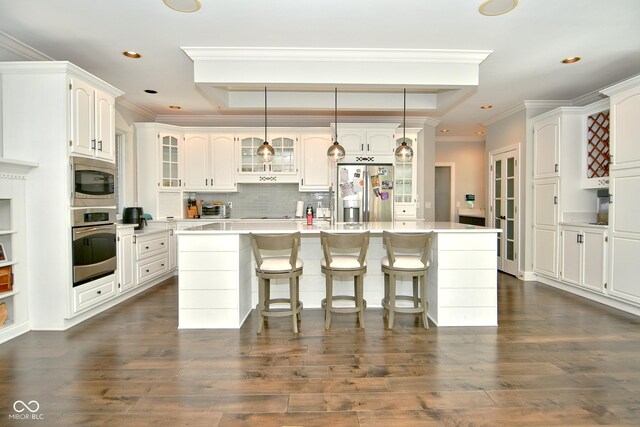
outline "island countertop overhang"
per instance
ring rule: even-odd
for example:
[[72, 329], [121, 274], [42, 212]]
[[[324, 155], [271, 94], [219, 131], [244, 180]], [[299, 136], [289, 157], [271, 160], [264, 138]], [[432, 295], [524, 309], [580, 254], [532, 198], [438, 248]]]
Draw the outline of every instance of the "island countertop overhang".
[[216, 222], [190, 227], [186, 229], [176, 231], [177, 235], [210, 234], [238, 234], [259, 233], [274, 233], [299, 232], [303, 234], [317, 234], [321, 231], [338, 232], [356, 232], [369, 231], [373, 234], [380, 234], [384, 231], [407, 232], [428, 232], [432, 231], [438, 233], [499, 233], [503, 230], [450, 222], [406, 221], [382, 222], [348, 223], [342, 222], [331, 223], [327, 221], [317, 221], [310, 225], [303, 221], [277, 221], [261, 220], [259, 221], [225, 222]]

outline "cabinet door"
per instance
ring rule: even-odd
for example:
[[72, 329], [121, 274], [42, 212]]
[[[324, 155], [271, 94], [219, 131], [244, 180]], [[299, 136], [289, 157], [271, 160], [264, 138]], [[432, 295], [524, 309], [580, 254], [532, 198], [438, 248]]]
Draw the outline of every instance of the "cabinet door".
[[240, 166], [237, 171], [240, 175], [247, 174], [263, 173], [268, 172], [268, 164], [263, 162], [256, 154], [258, 147], [263, 144], [264, 139], [255, 135], [239, 135], [237, 138], [239, 142]]
[[182, 186], [182, 182], [180, 174], [180, 149], [179, 142], [180, 138], [177, 134], [159, 133], [160, 159], [160, 188], [178, 188]]
[[235, 175], [235, 143], [233, 135], [216, 135], [211, 135], [210, 150], [210, 178], [213, 182], [213, 189], [223, 191], [236, 191], [237, 187]]
[[327, 150], [332, 144], [331, 136], [327, 135], [303, 135], [301, 138], [300, 150], [301, 148], [301, 169], [299, 191], [328, 191], [330, 183], [330, 162], [327, 157]]
[[613, 175], [610, 182], [610, 193], [611, 197], [610, 212], [610, 222], [613, 233], [631, 233], [640, 239], [640, 222], [638, 219], [638, 212], [640, 212], [640, 169], [631, 169], [623, 171], [616, 171]]
[[534, 179], [541, 178], [554, 177], [559, 176], [559, 157], [560, 117], [553, 117], [553, 118], [542, 121], [534, 126]]
[[284, 174], [289, 175], [296, 174], [297, 170], [296, 169], [295, 146], [298, 139], [297, 135], [277, 135], [274, 137], [270, 137], [270, 142], [275, 152], [273, 159], [270, 166], [270, 172], [277, 174]]
[[629, 91], [611, 97], [611, 113], [612, 163], [612, 167], [617, 169], [621, 168], [640, 167], [640, 144], [638, 141], [638, 135], [640, 135], [640, 105], [640, 86]]
[[534, 240], [533, 269], [535, 273], [542, 274], [555, 278], [558, 278], [557, 243], [557, 230], [534, 228]]
[[96, 142], [94, 138], [95, 131], [94, 130], [94, 88], [88, 84], [80, 80], [70, 80], [71, 94], [71, 112], [72, 116], [71, 121], [72, 132], [71, 139], [72, 143], [71, 148], [71, 152], [93, 156], [96, 148]]
[[129, 229], [129, 230], [118, 231], [118, 276], [119, 284], [118, 288], [119, 293], [123, 293], [133, 288], [135, 284], [134, 279], [134, 255], [133, 230]]
[[185, 135], [184, 144], [184, 164], [185, 168], [184, 172], [185, 188], [188, 190], [196, 190], [200, 189], [205, 190], [210, 187], [209, 164], [209, 136], [205, 134], [197, 134], [195, 135]]
[[581, 234], [579, 229], [564, 227], [561, 230], [561, 252], [562, 256], [561, 261], [560, 276], [561, 280], [578, 286], [581, 282], [581, 271], [582, 263], [581, 261], [582, 253]]
[[605, 272], [605, 236], [603, 231], [598, 230], [584, 229], [582, 233], [582, 248], [583, 254], [582, 285], [590, 289], [600, 292], [604, 292]]
[[[417, 190], [415, 185], [416, 181], [416, 172], [417, 170], [415, 166], [417, 157], [417, 144], [414, 143], [416, 137], [412, 136], [406, 136], [404, 139], [407, 143], [414, 151], [414, 155], [411, 162], [395, 162], [395, 179], [394, 198], [396, 203], [415, 203], [417, 196]], [[396, 145], [402, 145], [403, 137], [396, 138]]]
[[558, 220], [558, 179], [552, 179], [534, 184], [533, 196], [534, 210], [534, 226], [551, 227], [557, 226]]
[[393, 154], [395, 150], [394, 143], [393, 133], [388, 131], [386, 132], [382, 132], [368, 131], [366, 136], [367, 138], [366, 144], [366, 148], [367, 154], [372, 155], [389, 155]]
[[96, 157], [107, 160], [115, 161], [115, 106], [114, 98], [100, 91], [95, 90], [95, 123]]
[[366, 147], [366, 131], [354, 131], [342, 132], [338, 131], [338, 141], [344, 148], [347, 155], [360, 154], [364, 154]]

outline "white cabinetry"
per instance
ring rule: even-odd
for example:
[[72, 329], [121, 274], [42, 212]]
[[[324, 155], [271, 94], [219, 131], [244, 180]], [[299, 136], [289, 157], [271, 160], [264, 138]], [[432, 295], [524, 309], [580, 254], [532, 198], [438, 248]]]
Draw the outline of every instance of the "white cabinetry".
[[299, 136], [297, 132], [290, 130], [271, 129], [267, 137], [275, 152], [272, 161], [267, 163], [263, 162], [256, 154], [258, 148], [265, 140], [259, 136], [258, 130], [240, 132], [236, 137], [240, 147], [239, 152], [240, 165], [237, 170], [237, 181], [243, 183], [259, 183], [263, 182], [296, 183], [298, 179], [298, 171], [296, 161], [296, 153]]
[[610, 123], [609, 100], [603, 100], [585, 107], [585, 111], [583, 129], [582, 152], [582, 188], [592, 189], [603, 188], [608, 188], [609, 184], [610, 142]]
[[71, 124], [70, 149], [72, 153], [99, 158], [115, 162], [115, 102], [114, 97], [96, 88], [82, 79], [76, 78], [69, 78], [68, 87], [71, 93], [70, 101], [71, 117]]
[[135, 123], [136, 130], [138, 202], [143, 208], [146, 213], [150, 213], [154, 219], [170, 217], [182, 218], [185, 207], [182, 194], [181, 149], [182, 129], [178, 127], [154, 123]]
[[338, 129], [338, 141], [345, 149], [346, 155], [343, 162], [393, 162], [394, 158], [395, 146], [394, 134], [399, 124], [339, 124]]
[[73, 305], [72, 310], [74, 314], [78, 314], [91, 308], [102, 304], [116, 296], [116, 285], [113, 274], [111, 275], [73, 288]]
[[395, 135], [395, 143], [394, 147], [402, 144], [403, 140], [413, 149], [414, 154], [411, 162], [399, 162], [395, 159], [395, 166], [394, 171], [395, 175], [394, 200], [395, 220], [409, 220], [417, 218], [417, 169], [416, 165], [418, 156], [417, 131], [405, 132], [405, 136], [401, 131]]
[[561, 248], [562, 255], [561, 259], [560, 276], [562, 281], [603, 293], [606, 279], [606, 251], [607, 231], [603, 229], [565, 225], [561, 227]]
[[640, 304], [640, 282], [638, 278], [638, 262], [640, 251], [640, 222], [637, 215], [640, 210], [640, 145], [638, 138], [640, 131], [640, 77], [635, 77], [601, 91], [610, 96], [610, 118], [611, 122], [610, 133], [611, 141], [610, 186], [611, 202], [609, 215], [611, 232], [610, 269], [609, 278], [609, 291], [611, 295], [636, 304]]
[[533, 118], [533, 152], [534, 156], [533, 175], [533, 269], [535, 273], [558, 279], [559, 265], [559, 224], [565, 214], [575, 213], [586, 214], [592, 213], [595, 219], [595, 193], [582, 189], [582, 151], [584, 131], [584, 109], [577, 107], [561, 107]]
[[299, 152], [300, 176], [299, 191], [328, 191], [330, 186], [331, 178], [330, 174], [333, 169], [330, 161], [327, 156], [327, 151], [332, 144], [332, 139], [327, 130], [326, 134], [301, 134], [300, 139]]
[[237, 191], [237, 184], [235, 180], [235, 144], [234, 135], [207, 132], [209, 133], [186, 134], [184, 140], [185, 176], [185, 190], [214, 191]]
[[117, 260], [118, 270], [118, 292], [121, 293], [127, 292], [135, 287], [134, 265], [135, 259], [133, 238], [134, 236], [134, 227], [130, 226], [126, 226], [117, 228], [118, 256]]
[[25, 175], [36, 165], [31, 163], [1, 159], [0, 164], [0, 241], [4, 249], [4, 259], [0, 262], [3, 278], [3, 284], [10, 283], [11, 289], [4, 288], [0, 295], [0, 303], [3, 307], [2, 311], [6, 312], [7, 318], [0, 326], [0, 344], [29, 330], [29, 309], [28, 302], [26, 246], [25, 195]]
[[169, 230], [163, 230], [161, 231], [151, 232], [134, 236], [136, 255], [136, 286], [140, 285], [164, 274], [169, 272]]

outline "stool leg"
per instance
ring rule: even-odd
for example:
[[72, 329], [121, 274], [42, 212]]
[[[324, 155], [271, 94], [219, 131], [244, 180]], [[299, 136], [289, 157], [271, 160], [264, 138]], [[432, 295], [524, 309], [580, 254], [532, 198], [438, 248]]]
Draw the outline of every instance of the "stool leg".
[[326, 292], [325, 315], [325, 328], [328, 329], [330, 328], [331, 316], [332, 305], [333, 283], [333, 276], [330, 274], [326, 274]]
[[421, 300], [423, 311], [422, 310], [423, 325], [425, 329], [429, 329], [428, 318], [428, 310], [427, 291], [426, 274], [422, 274], [420, 278], [421, 286]]
[[[300, 292], [299, 289], [299, 276], [296, 276], [296, 293], [299, 299]], [[297, 316], [297, 320], [300, 321], [301, 321], [301, 312], [298, 312]], [[296, 301], [296, 307], [302, 303], [300, 301]]]
[[384, 295], [382, 303], [383, 307], [383, 317], [388, 317], [389, 310], [385, 307], [385, 303], [387, 306], [389, 303], [389, 275], [386, 273], [384, 273]]
[[392, 274], [389, 274], [389, 300], [388, 329], [392, 329], [393, 327], [395, 310], [396, 306], [396, 276]]
[[294, 333], [298, 333], [297, 321], [297, 317], [296, 313], [298, 296], [297, 293], [296, 281], [294, 277], [289, 278], [290, 292], [290, 304], [292, 320], [293, 329]]
[[265, 299], [265, 279], [259, 276], [258, 285], [258, 294], [259, 292], [257, 308], [258, 322], [258, 327], [257, 332], [259, 335], [262, 331], [264, 320], [263, 312], [264, 308]]
[[266, 279], [266, 285], [264, 291], [264, 300], [263, 310], [269, 310], [270, 308], [270, 279]]
[[414, 308], [420, 307], [419, 306], [419, 296], [418, 276], [414, 276], [412, 277], [413, 285], [413, 300]]
[[361, 328], [364, 328], [364, 309], [363, 286], [363, 275], [359, 275], [354, 278], [356, 285], [356, 305], [359, 309], [358, 314], [358, 321]]

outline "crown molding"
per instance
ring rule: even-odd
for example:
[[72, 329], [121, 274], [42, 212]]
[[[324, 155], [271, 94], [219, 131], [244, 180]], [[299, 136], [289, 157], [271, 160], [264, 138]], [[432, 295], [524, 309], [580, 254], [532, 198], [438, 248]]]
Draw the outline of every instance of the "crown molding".
[[435, 141], [438, 142], [484, 142], [485, 140], [484, 135], [483, 137], [477, 136], [474, 137], [470, 136], [455, 136], [436, 136]]
[[5, 33], [0, 31], [0, 47], [21, 57], [25, 60], [36, 61], [53, 61], [54, 59], [43, 53], [21, 42]]
[[124, 108], [141, 115], [147, 118], [152, 121], [156, 121], [157, 115], [152, 111], [137, 104], [133, 103], [125, 98], [119, 98], [115, 101], [117, 105]]
[[544, 108], [551, 109], [563, 106], [568, 106], [572, 105], [572, 101], [566, 100], [525, 100], [505, 110], [483, 122], [480, 123], [486, 127], [491, 125], [523, 110], [535, 108]]
[[603, 93], [607, 96], [611, 96], [628, 89], [636, 87], [640, 84], [640, 74], [631, 77], [623, 80], [600, 90], [599, 92]]

